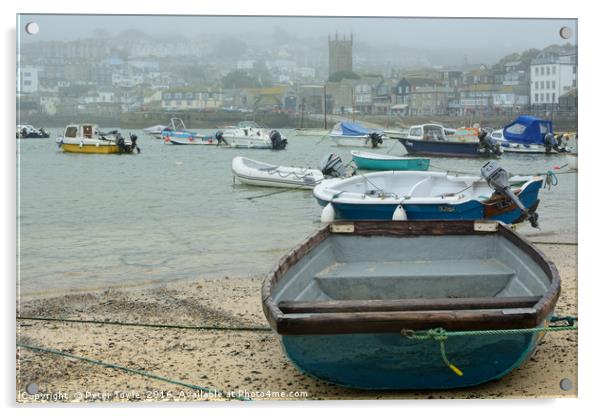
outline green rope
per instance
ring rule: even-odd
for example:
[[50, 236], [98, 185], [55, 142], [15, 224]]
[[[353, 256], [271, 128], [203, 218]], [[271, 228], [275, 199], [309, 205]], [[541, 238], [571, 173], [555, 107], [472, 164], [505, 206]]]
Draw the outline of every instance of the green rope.
[[182, 325], [160, 324], [141, 323], [129, 322], [107, 321], [92, 320], [72, 319], [67, 319], [43, 317], [17, 316], [17, 320], [47, 321], [52, 322], [65, 322], [70, 323], [93, 324], [128, 326], [159, 328], [181, 329], [204, 330], [236, 331], [271, 331], [271, 328], [267, 326], [241, 326], [237, 327], [233, 326], [192, 326]]
[[464, 331], [447, 331], [442, 328], [436, 328], [422, 331], [402, 330], [401, 334], [409, 339], [416, 340], [425, 340], [432, 339], [440, 343], [440, 352], [442, 360], [451, 370], [459, 376], [463, 375], [462, 371], [450, 362], [447, 356], [445, 348], [445, 341], [450, 337], [473, 336], [507, 335], [562, 331], [571, 330], [577, 330], [578, 328], [576, 324], [578, 319], [572, 316], [558, 317], [553, 316], [550, 320], [551, 324], [564, 321], [566, 325], [559, 325], [529, 328], [508, 329], [488, 330]]
[[180, 381], [157, 375], [140, 370], [130, 368], [116, 364], [111, 363], [107, 363], [103, 361], [75, 355], [57, 350], [24, 344], [18, 343], [15, 346], [35, 351], [45, 353], [49, 353], [64, 357], [78, 360], [92, 364], [136, 374], [144, 377], [161, 381], [185, 387], [207, 393], [218, 393], [224, 397], [230, 397], [237, 400], [246, 401], [250, 401], [251, 399], [243, 396], [233, 395], [226, 395], [223, 391], [200, 386]]

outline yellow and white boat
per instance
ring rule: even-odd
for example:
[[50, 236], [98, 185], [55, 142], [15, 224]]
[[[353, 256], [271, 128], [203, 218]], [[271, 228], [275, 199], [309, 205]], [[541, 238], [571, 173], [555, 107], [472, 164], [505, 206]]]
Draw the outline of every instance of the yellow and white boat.
[[133, 153], [135, 149], [140, 154], [140, 150], [137, 144], [137, 136], [131, 134], [128, 139], [123, 138], [117, 130], [105, 133], [100, 131], [98, 125], [94, 124], [71, 124], [66, 127], [62, 136], [56, 139], [59, 146], [64, 152], [81, 153], [106, 154], [121, 153]]

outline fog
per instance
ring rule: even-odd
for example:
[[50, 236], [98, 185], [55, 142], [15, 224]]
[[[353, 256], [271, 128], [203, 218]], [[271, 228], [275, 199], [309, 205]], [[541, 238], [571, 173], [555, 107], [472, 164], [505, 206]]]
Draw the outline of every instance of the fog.
[[[353, 33], [355, 44], [361, 47], [403, 48], [435, 54], [440, 53], [455, 61], [448, 63], [455, 64], [467, 60], [491, 63], [509, 53], [522, 51], [531, 48], [542, 48], [551, 44], [571, 43], [576, 44], [577, 19], [568, 19], [434, 18], [408, 18], [380, 17], [376, 18], [288, 17], [184, 16], [127, 16], [105, 15], [24, 15], [19, 16], [19, 32], [21, 42], [52, 41], [67, 41], [98, 36], [100, 29], [114, 36], [125, 30], [132, 29], [142, 31], [151, 36], [159, 38], [179, 36], [184, 38], [203, 39], [215, 39], [221, 36], [231, 36], [243, 40], [250, 45], [285, 39], [293, 43], [308, 41], [328, 47], [324, 41], [329, 34], [333, 36]], [[25, 33], [24, 28], [29, 21], [34, 21], [40, 25], [40, 32], [34, 36]], [[559, 31], [564, 25], [572, 29], [573, 36], [567, 40], [560, 38]]]

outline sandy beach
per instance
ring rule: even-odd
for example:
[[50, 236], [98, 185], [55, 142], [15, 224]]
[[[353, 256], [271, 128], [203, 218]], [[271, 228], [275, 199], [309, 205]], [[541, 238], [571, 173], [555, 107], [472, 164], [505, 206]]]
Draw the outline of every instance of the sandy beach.
[[[21, 300], [17, 314], [21, 316], [100, 321], [195, 326], [251, 327], [255, 330], [207, 330], [28, 320], [17, 320], [17, 339], [19, 343], [58, 350], [71, 354], [140, 370], [174, 380], [218, 390], [227, 393], [202, 395], [193, 389], [61, 356], [18, 348], [16, 391], [18, 402], [117, 402], [229, 400], [228, 391], [257, 400], [407, 399], [575, 397], [577, 393], [577, 332], [565, 331], [546, 334], [530, 360], [501, 380], [474, 388], [450, 391], [364, 391], [338, 387], [300, 373], [285, 357], [275, 334], [267, 329], [259, 293], [263, 276], [245, 279], [226, 278], [173, 283], [143, 288], [126, 288]], [[562, 282], [562, 290], [555, 314], [577, 316], [577, 247], [573, 245], [538, 244], [539, 248], [558, 266]], [[559, 386], [562, 378], [572, 381], [572, 389], [564, 390]], [[24, 393], [28, 384], [31, 392], [37, 390], [37, 396]]]

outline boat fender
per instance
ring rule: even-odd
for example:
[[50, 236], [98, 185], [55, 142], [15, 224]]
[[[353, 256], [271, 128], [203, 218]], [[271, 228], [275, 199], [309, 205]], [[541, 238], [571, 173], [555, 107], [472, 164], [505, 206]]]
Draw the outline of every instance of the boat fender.
[[324, 223], [329, 223], [334, 221], [335, 219], [335, 212], [334, 208], [331, 203], [328, 203], [324, 208], [322, 211], [321, 216], [321, 222]]
[[399, 204], [395, 210], [393, 214], [392, 219], [394, 221], [405, 221], [408, 219], [405, 211], [401, 204]]
[[81, 148], [83, 148], [83, 141], [84, 140], [80, 141], [79, 146]]
[[98, 141], [95, 146], [98, 147], [100, 147], [100, 143]]

